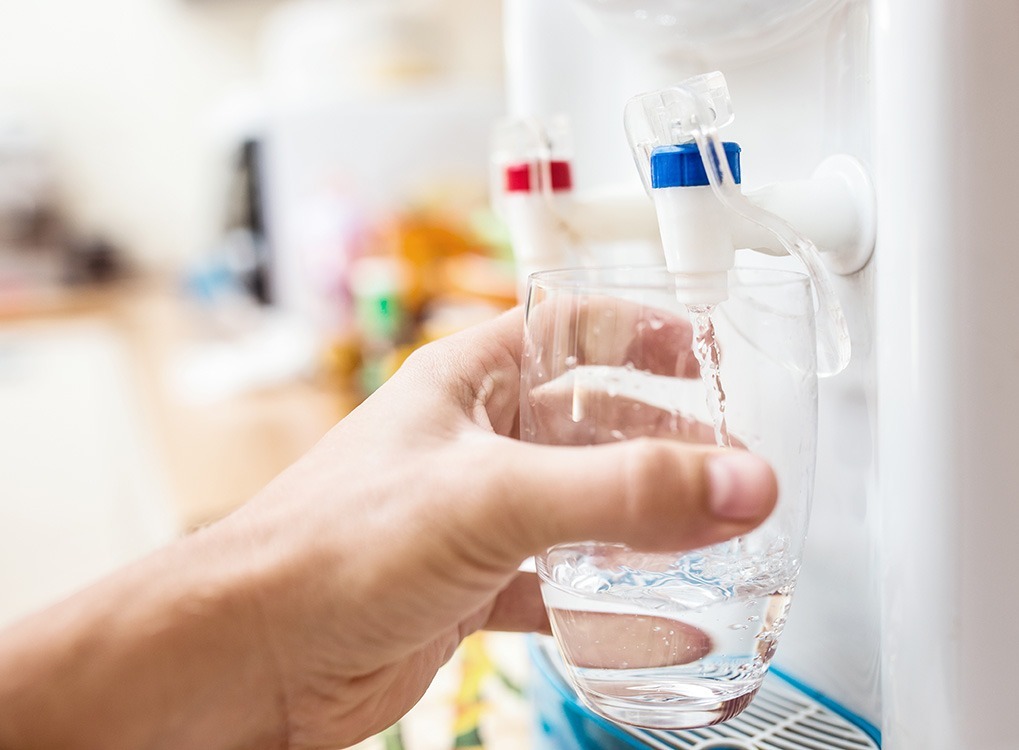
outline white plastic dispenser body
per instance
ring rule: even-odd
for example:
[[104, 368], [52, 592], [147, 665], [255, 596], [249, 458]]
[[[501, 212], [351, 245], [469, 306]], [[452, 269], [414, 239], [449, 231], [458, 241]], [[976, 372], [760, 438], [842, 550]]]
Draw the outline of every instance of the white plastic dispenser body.
[[[779, 668], [880, 730], [884, 750], [1016, 749], [1014, 674], [1019, 674], [1019, 651], [1012, 642], [1019, 611], [1018, 503], [1019, 389], [1016, 383], [1019, 256], [1012, 247], [1019, 229], [1013, 186], [1019, 163], [1014, 114], [1019, 111], [1019, 4], [988, 0], [778, 0], [768, 2], [664, 0], [640, 4], [599, 0], [505, 0], [508, 111], [518, 118], [564, 113], [574, 122], [574, 197], [578, 204], [609, 193], [626, 196], [627, 227], [651, 235], [660, 254], [653, 201], [629, 201], [644, 188], [619, 137], [618, 106], [635, 92], [717, 69], [724, 70], [739, 116], [724, 132], [744, 149], [743, 191], [750, 203], [782, 218], [819, 247], [848, 320], [855, 350], [849, 367], [819, 383], [819, 427], [815, 501], [796, 599], [775, 661]], [[734, 246], [771, 250], [777, 238], [751, 222], [733, 227]], [[842, 155], [855, 160], [823, 189], [796, 183]], [[861, 198], [856, 226], [838, 206], [840, 181]], [[835, 267], [831, 260], [847, 231], [857, 235], [857, 254]], [[753, 265], [788, 265], [789, 260], [758, 254]], [[851, 744], [806, 738], [799, 744], [815, 748]], [[658, 141], [655, 146], [693, 141], [690, 133]], [[689, 745], [744, 745], [700, 738]], [[714, 106], [718, 129], [729, 116]]]

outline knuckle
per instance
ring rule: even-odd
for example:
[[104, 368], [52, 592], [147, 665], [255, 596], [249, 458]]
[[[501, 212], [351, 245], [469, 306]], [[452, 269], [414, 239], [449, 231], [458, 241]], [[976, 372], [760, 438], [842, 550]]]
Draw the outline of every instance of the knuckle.
[[633, 510], [640, 512], [646, 512], [658, 504], [663, 491], [668, 488], [663, 485], [672, 485], [673, 474], [677, 471], [677, 464], [673, 450], [669, 446], [649, 438], [638, 438], [630, 442], [625, 473], [627, 495]]
[[700, 502], [701, 484], [694, 475], [692, 461], [686, 460], [676, 445], [671, 445], [664, 441], [647, 438], [640, 438], [631, 441], [623, 479], [627, 516], [630, 523], [647, 531], [656, 522], [661, 533], [670, 533], [671, 525], [667, 521], [689, 513]]
[[436, 341], [424, 345], [411, 352], [404, 361], [403, 368], [414, 371], [431, 372], [445, 360], [441, 350], [444, 342]]

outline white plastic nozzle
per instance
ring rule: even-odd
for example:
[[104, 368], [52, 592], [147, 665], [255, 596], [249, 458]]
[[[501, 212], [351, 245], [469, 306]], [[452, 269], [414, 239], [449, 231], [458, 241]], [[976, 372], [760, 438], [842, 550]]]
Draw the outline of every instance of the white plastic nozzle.
[[691, 283], [678, 285], [676, 297], [686, 304], [715, 305], [728, 298], [728, 271], [735, 265], [735, 250], [726, 212], [712, 192], [710, 186], [695, 187], [672, 187], [653, 189], [652, 194], [656, 209], [666, 264], [669, 271], [687, 277]]
[[[699, 148], [695, 142], [655, 148], [650, 158], [651, 192], [659, 222], [661, 238], [667, 267], [673, 273], [695, 276], [712, 282], [700, 294], [698, 300], [690, 300], [694, 287], [679, 294], [679, 299], [690, 304], [716, 304], [727, 299], [727, 274], [735, 264], [735, 246], [732, 235], [732, 214], [712, 191]], [[739, 157], [740, 149], [736, 143], [723, 143], [722, 150], [734, 179], [738, 182], [740, 173]]]

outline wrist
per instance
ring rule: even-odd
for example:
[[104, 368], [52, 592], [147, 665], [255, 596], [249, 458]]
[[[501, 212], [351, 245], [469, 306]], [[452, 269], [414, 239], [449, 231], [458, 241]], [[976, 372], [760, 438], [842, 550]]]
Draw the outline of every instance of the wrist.
[[262, 647], [259, 614], [248, 591], [254, 585], [239, 541], [226, 534], [200, 532], [156, 553], [46, 611], [30, 617], [0, 635], [0, 733], [0, 746], [77, 748], [194, 747], [284, 747], [285, 719], [279, 700], [273, 663]]

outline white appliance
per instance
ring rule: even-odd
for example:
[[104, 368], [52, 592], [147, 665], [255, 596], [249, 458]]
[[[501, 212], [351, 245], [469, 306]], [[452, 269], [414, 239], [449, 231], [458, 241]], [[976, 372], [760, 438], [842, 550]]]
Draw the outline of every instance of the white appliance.
[[[1019, 4], [972, 0], [505, 0], [509, 114], [543, 121], [564, 114], [572, 123], [572, 197], [575, 204], [615, 204], [618, 235], [646, 236], [646, 200], [623, 133], [622, 112], [629, 97], [717, 69], [725, 73], [737, 119], [721, 134], [741, 145], [744, 188], [807, 178], [826, 157], [842, 153], [858, 159], [874, 184], [877, 213], [876, 248], [832, 275], [849, 324], [854, 356], [847, 370], [821, 382], [818, 468], [813, 517], [801, 580], [776, 662], [788, 674], [848, 712], [882, 729], [882, 746], [891, 750], [1013, 750], [1019, 743], [1012, 714], [1019, 653], [1013, 642], [1019, 616], [1019, 338], [1018, 254], [1012, 246], [1019, 231], [1011, 177], [1019, 171], [1019, 146], [1012, 131], [1019, 116]], [[575, 233], [584, 236], [585, 211], [577, 210]]]

